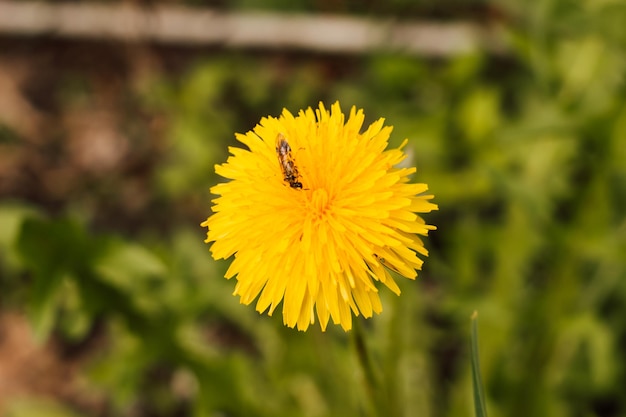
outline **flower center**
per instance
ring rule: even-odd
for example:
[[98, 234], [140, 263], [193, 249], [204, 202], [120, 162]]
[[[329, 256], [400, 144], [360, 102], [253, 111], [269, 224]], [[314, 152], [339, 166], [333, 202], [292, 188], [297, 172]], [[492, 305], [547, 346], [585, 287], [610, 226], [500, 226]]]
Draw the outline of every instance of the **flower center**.
[[326, 213], [330, 206], [329, 196], [327, 192], [324, 188], [320, 188], [313, 191], [312, 197], [309, 204], [310, 214], [314, 221], [321, 221], [325, 217]]

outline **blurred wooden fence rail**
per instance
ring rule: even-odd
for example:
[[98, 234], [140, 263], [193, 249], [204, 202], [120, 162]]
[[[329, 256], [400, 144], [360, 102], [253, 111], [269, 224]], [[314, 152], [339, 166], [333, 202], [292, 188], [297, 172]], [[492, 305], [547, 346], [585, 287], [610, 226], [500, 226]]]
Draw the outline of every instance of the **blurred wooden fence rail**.
[[84, 3], [53, 3], [0, 0], [0, 36], [47, 36], [55, 38], [84, 39], [203, 46], [220, 46], [233, 48], [288, 49], [326, 53], [356, 54], [382, 50], [437, 57], [465, 54], [480, 50], [497, 53], [503, 51], [500, 32], [468, 23], [400, 22], [388, 19], [378, 20], [336, 15], [283, 14], [263, 12], [225, 12], [207, 9], [176, 6], [139, 7], [121, 3], [106, 4]]

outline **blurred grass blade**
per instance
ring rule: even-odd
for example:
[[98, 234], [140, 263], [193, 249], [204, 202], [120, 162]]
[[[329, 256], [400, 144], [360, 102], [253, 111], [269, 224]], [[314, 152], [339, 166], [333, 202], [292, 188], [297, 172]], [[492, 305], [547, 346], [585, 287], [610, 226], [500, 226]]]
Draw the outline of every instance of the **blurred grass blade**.
[[473, 393], [476, 417], [487, 417], [482, 381], [480, 370], [478, 347], [477, 316], [478, 314], [475, 310], [471, 317], [472, 322], [471, 339], [471, 359], [472, 377]]

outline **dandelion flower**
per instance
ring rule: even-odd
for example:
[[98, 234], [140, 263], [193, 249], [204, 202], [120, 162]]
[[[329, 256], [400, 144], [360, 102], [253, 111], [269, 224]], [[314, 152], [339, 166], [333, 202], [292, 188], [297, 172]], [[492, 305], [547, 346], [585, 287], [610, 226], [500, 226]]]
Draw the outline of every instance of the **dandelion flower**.
[[213, 214], [201, 225], [208, 228], [207, 239], [214, 259], [234, 258], [225, 275], [227, 279], [237, 277], [234, 293], [244, 305], [256, 301], [257, 312], [271, 315], [282, 301], [283, 320], [286, 326], [305, 331], [317, 318], [323, 331], [330, 319], [347, 331], [352, 327], [352, 315], [368, 317], [383, 310], [378, 291], [381, 283], [398, 295], [400, 290], [389, 270], [413, 280], [423, 263], [417, 255], [428, 256], [420, 237], [436, 228], [426, 224], [418, 214], [436, 210], [437, 206], [429, 201], [434, 196], [422, 194], [428, 189], [426, 184], [408, 182], [415, 169], [398, 166], [406, 156], [402, 150], [407, 140], [397, 149], [386, 149], [392, 128], [379, 119], [362, 132], [364, 113], [353, 107], [346, 121], [338, 102], [328, 111], [321, 102], [315, 111], [309, 108], [295, 116], [285, 109], [280, 117], [264, 117], [253, 131], [235, 137], [249, 149], [229, 147], [231, 155], [224, 164], [215, 166], [216, 174], [231, 180], [212, 187], [211, 193], [220, 196], [213, 200]]

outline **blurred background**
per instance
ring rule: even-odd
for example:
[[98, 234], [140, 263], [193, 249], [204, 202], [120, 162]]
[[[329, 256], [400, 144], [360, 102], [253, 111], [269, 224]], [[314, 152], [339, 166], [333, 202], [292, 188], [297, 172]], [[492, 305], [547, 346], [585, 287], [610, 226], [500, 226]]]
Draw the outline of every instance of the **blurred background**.
[[263, 117], [340, 100], [345, 112], [353, 105], [364, 109], [368, 124], [382, 116], [393, 128], [392, 147], [408, 137], [411, 163], [419, 168], [414, 180], [428, 183], [441, 210], [423, 216], [438, 228], [425, 242], [431, 254], [416, 282], [402, 280], [400, 298], [382, 289], [384, 313], [365, 322], [366, 341], [382, 383], [378, 389], [389, 416], [472, 416], [469, 346], [470, 314], [478, 310], [482, 370], [490, 416], [626, 416], [626, 4], [621, 0], [472, 0], [366, 0], [273, 0], [259, 3], [247, 0], [10, 2], [0, 1], [0, 414], [13, 417], [68, 416], [373, 416], [351, 336], [333, 325], [323, 334], [315, 325], [304, 334], [283, 326], [281, 315], [261, 316], [231, 295], [235, 284], [222, 278], [228, 263], [212, 261], [199, 223], [211, 214], [209, 187], [219, 181], [213, 165], [225, 161], [236, 132], [247, 132]]

